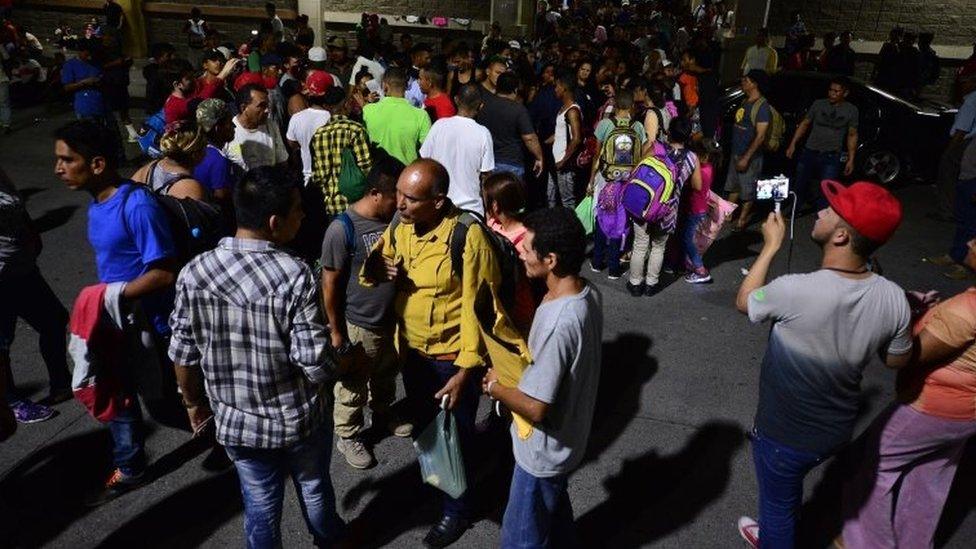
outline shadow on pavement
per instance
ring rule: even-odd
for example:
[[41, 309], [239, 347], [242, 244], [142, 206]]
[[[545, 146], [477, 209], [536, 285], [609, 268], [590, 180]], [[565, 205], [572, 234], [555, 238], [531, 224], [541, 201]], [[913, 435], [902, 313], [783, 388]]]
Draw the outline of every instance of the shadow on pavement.
[[3, 519], [0, 524], [0, 547], [35, 547], [44, 545], [56, 537], [70, 525], [88, 514], [90, 508], [84, 507], [84, 498], [89, 491], [95, 489], [111, 467], [110, 451], [111, 442], [108, 428], [64, 439], [46, 446], [31, 454], [0, 481], [0, 512]]
[[733, 457], [746, 440], [742, 429], [738, 424], [726, 422], [710, 422], [698, 429], [684, 448], [676, 454], [661, 457], [654, 449], [635, 459], [625, 460], [619, 473], [603, 482], [609, 493], [608, 499], [578, 518], [576, 524], [584, 547], [637, 547], [653, 543], [695, 520], [702, 511], [726, 491], [731, 473], [730, 464]]
[[762, 235], [754, 230], [748, 230], [740, 233], [727, 233], [725, 237], [715, 241], [706, 252], [703, 257], [703, 262], [709, 269], [713, 269], [721, 264], [757, 256], [758, 252], [753, 251], [749, 247], [762, 242]]
[[67, 223], [79, 206], [69, 205], [71, 206], [62, 206], [45, 212], [33, 220], [35, 227], [40, 234], [57, 228]]

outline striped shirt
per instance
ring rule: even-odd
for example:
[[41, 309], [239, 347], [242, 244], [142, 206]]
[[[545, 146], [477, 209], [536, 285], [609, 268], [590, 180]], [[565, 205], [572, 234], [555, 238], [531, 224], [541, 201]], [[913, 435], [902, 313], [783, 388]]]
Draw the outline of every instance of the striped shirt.
[[357, 164], [364, 174], [370, 170], [372, 161], [369, 149], [369, 140], [364, 126], [342, 115], [332, 115], [327, 124], [318, 129], [313, 136], [310, 143], [310, 151], [312, 159], [312, 183], [319, 185], [322, 190], [326, 213], [336, 215], [345, 211], [348, 205], [346, 197], [340, 194], [338, 189], [343, 150], [350, 149]]
[[307, 438], [322, 422], [323, 383], [331, 377], [335, 364], [326, 343], [327, 339], [318, 304], [317, 286], [311, 270], [301, 261], [270, 242], [250, 239], [223, 238], [215, 250], [199, 255], [182, 270], [177, 281], [175, 307], [170, 319], [173, 332], [168, 355], [177, 365], [202, 368], [208, 397], [215, 414], [218, 441], [223, 445], [256, 448], [281, 448]]

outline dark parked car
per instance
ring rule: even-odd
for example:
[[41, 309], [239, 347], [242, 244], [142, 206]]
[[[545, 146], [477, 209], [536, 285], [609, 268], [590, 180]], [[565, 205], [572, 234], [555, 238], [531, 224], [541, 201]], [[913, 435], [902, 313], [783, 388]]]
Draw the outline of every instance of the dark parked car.
[[[934, 178], [942, 151], [946, 144], [956, 110], [933, 102], [918, 104], [907, 101], [881, 89], [857, 79], [851, 79], [851, 88], [847, 100], [859, 108], [859, 143], [856, 155], [856, 177], [870, 179], [886, 185], [892, 185], [912, 175], [930, 180]], [[784, 153], [796, 128], [815, 99], [826, 98], [831, 74], [785, 71], [772, 76], [765, 96], [784, 118], [786, 129], [780, 151], [774, 154], [767, 153], [763, 175], [785, 174], [791, 176], [794, 172], [795, 162], [786, 158]], [[725, 151], [729, 150], [734, 113], [745, 95], [736, 85], [727, 89], [720, 98], [722, 111], [722, 132], [720, 140]], [[724, 181], [724, 170], [718, 179]]]

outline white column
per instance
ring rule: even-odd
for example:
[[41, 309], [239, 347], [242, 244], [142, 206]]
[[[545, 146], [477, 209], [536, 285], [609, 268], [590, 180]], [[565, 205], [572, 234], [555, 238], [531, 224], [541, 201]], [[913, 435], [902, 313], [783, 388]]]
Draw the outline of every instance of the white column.
[[315, 31], [315, 46], [322, 46], [323, 33], [325, 33], [323, 17], [323, 0], [298, 0], [297, 4], [299, 14], [306, 14], [309, 18], [309, 26]]

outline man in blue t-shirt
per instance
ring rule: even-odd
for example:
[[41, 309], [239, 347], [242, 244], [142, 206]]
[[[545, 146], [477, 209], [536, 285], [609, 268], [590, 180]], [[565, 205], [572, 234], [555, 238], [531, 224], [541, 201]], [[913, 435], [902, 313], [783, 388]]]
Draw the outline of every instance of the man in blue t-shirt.
[[768, 79], [765, 71], [752, 69], [741, 80], [741, 89], [747, 95], [735, 113], [735, 121], [732, 134], [731, 156], [724, 189], [730, 193], [729, 200], [737, 203], [741, 200], [741, 209], [739, 218], [735, 226], [735, 231], [741, 231], [748, 226], [756, 196], [757, 182], [761, 174], [763, 165], [763, 146], [765, 142], [767, 130], [772, 119], [770, 105], [761, 93]]
[[[148, 191], [121, 177], [117, 172], [116, 137], [106, 126], [90, 121], [74, 121], [59, 129], [55, 135], [56, 173], [69, 189], [88, 192], [93, 198], [88, 210], [88, 238], [94, 249], [99, 280], [103, 283], [125, 283], [120, 296], [123, 311], [142, 309], [149, 321], [140, 321], [143, 315], [135, 314], [134, 324], [124, 326], [128, 337], [147, 331], [160, 335], [168, 333], [166, 321], [173, 304], [173, 289], [177, 267], [174, 243], [165, 213]], [[115, 469], [100, 493], [88, 503], [95, 504], [104, 503], [142, 484], [146, 480], [140, 406], [133, 387], [136, 367], [147, 367], [130, 355], [133, 364], [120, 373], [122, 384], [118, 402], [123, 403], [109, 425], [114, 445], [113, 458]], [[134, 353], [141, 348], [133, 341], [126, 347]]]
[[61, 75], [61, 80], [66, 92], [73, 94], [73, 103], [76, 116], [80, 119], [103, 119], [107, 111], [101, 90], [102, 70], [92, 63], [92, 52], [93, 44], [87, 40], [80, 40], [78, 44], [78, 56], [65, 62]]

